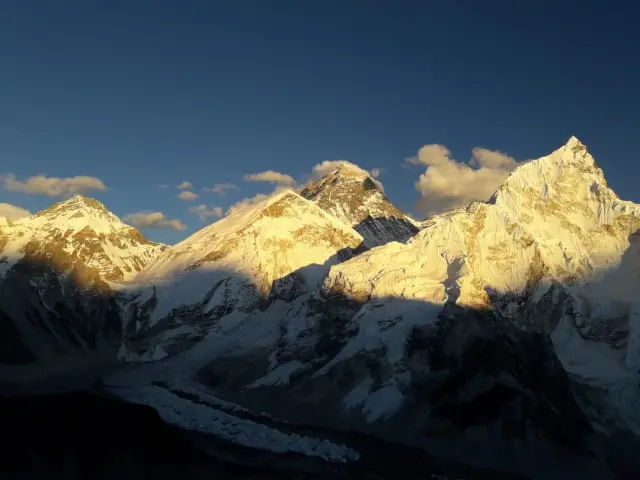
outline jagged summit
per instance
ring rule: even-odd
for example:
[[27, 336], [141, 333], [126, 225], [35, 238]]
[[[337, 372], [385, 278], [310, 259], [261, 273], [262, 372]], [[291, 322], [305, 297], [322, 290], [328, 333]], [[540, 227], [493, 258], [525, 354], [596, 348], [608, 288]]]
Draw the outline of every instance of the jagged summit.
[[575, 146], [584, 146], [584, 145], [577, 137], [572, 135], [568, 140], [565, 145], [567, 147], [572, 148]]
[[391, 203], [370, 175], [359, 167], [349, 163], [343, 163], [333, 171], [316, 181], [308, 185], [300, 192], [301, 196], [314, 202], [323, 209], [346, 224], [350, 225], [363, 236], [368, 247], [373, 247], [393, 241], [405, 242], [419, 230], [404, 214]]
[[352, 163], [348, 162], [341, 162], [332, 173], [336, 174], [335, 173], [357, 177], [371, 177], [370, 173], [366, 171], [358, 166]]
[[617, 199], [616, 195], [608, 186], [603, 172], [598, 166], [586, 146], [575, 137], [571, 137], [568, 142], [548, 155], [525, 163], [517, 167], [507, 178], [488, 203], [499, 203], [515, 210], [519, 209], [518, 205], [548, 203], [554, 198], [563, 202], [581, 203], [588, 202], [613, 201]]
[[68, 199], [58, 203], [58, 204], [75, 205], [79, 207], [92, 208], [103, 210], [107, 210], [103, 203], [93, 198], [80, 194], [76, 194]]

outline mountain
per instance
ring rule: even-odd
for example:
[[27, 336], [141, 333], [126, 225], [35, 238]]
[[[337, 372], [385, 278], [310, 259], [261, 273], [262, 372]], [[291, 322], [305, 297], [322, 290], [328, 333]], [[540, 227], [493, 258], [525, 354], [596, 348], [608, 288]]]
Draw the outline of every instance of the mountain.
[[271, 306], [282, 309], [287, 303], [316, 291], [331, 265], [345, 260], [365, 250], [363, 239], [356, 231], [334, 218], [316, 205], [291, 191], [285, 191], [218, 221], [164, 251], [137, 276], [132, 289], [143, 289], [142, 299], [133, 305], [136, 311], [135, 331], [137, 335], [158, 333], [162, 338], [170, 338], [170, 345], [163, 342], [162, 347], [173, 353], [200, 340], [221, 317], [232, 313], [248, 315], [255, 311], [264, 311]]
[[29, 217], [12, 222], [5, 220], [0, 224], [0, 328], [1, 334], [0, 363], [25, 364], [36, 362], [52, 364], [52, 359], [74, 352], [109, 350], [108, 345], [116, 341], [119, 345], [122, 330], [112, 282], [130, 279], [166, 247], [149, 241], [134, 228], [123, 223], [96, 200], [77, 195]]
[[[635, 232], [640, 228], [640, 206], [618, 199], [584, 145], [574, 138], [550, 155], [517, 167], [490, 200], [430, 218], [423, 229], [405, 243], [391, 242], [332, 265], [314, 290], [315, 281], [289, 295], [262, 296], [273, 300], [258, 303], [235, 287], [218, 296], [219, 273], [208, 273], [171, 284], [186, 287], [194, 296], [185, 300], [182, 291], [165, 305], [196, 305], [197, 317], [190, 310], [180, 318], [179, 329], [193, 318], [203, 328], [189, 349], [179, 347], [169, 360], [140, 366], [104, 380], [119, 396], [156, 407], [170, 422], [185, 426], [200, 422], [195, 411], [205, 405], [210, 417], [227, 401], [253, 412], [264, 412], [291, 425], [357, 431], [425, 449], [439, 457], [534, 478], [562, 478], [569, 474], [592, 478], [616, 478], [639, 467], [622, 453], [638, 445], [640, 407], [636, 313], [638, 258]], [[231, 237], [221, 237], [221, 244], [239, 251], [223, 269], [256, 262], [255, 258], [298, 258], [286, 250], [274, 255], [271, 243], [252, 241], [275, 226], [266, 222], [247, 230], [252, 218], [272, 218], [260, 212], [266, 205], [246, 213]], [[187, 256], [167, 270], [161, 256], [139, 279], [159, 283], [168, 271], [181, 271], [210, 254], [200, 241], [213, 236], [210, 229], [164, 255], [167, 259]], [[260, 275], [261, 269], [241, 267], [246, 279], [267, 286], [279, 275]], [[153, 341], [170, 348], [175, 344], [167, 324], [154, 333]], [[288, 278], [303, 276], [307, 262], [293, 262], [278, 273]], [[288, 192], [285, 198], [310, 210], [310, 203]], [[201, 428], [209, 434], [227, 432], [215, 423]], [[292, 209], [288, 221], [305, 217]], [[341, 248], [338, 241], [319, 259]], [[302, 195], [316, 200], [322, 196], [306, 192]], [[291, 239], [291, 225], [281, 235]], [[338, 205], [330, 213], [347, 211]], [[172, 296], [173, 285], [162, 294]]]
[[[1, 338], [14, 339], [12, 349], [17, 352], [27, 324], [42, 337], [54, 319], [67, 337], [78, 336], [119, 346], [118, 357], [130, 362], [128, 367], [102, 377], [101, 388], [120, 398], [153, 407], [167, 423], [197, 433], [201, 442], [224, 442], [288, 462], [350, 466], [384, 456], [382, 445], [398, 444], [426, 472], [450, 475], [454, 478], [495, 478], [512, 475], [528, 478], [633, 478], [640, 465], [633, 454], [640, 445], [640, 330], [637, 286], [640, 272], [640, 206], [617, 198], [587, 148], [574, 137], [549, 155], [517, 167], [489, 200], [431, 217], [412, 233], [400, 226], [409, 221], [388, 202], [371, 178], [347, 164], [298, 193], [286, 191], [220, 220], [156, 255], [134, 278], [120, 283], [95, 281], [103, 289], [56, 288], [56, 309], [38, 287], [41, 278], [61, 278], [48, 271], [27, 275], [14, 266], [5, 275], [24, 275], [20, 288], [2, 296], [0, 312], [25, 310], [21, 324], [0, 319]], [[76, 293], [84, 308], [71, 308]], [[36, 351], [40, 346], [29, 340], [27, 351]]]
[[36, 263], [49, 262], [64, 270], [80, 266], [90, 269], [103, 280], [110, 281], [130, 280], [166, 246], [149, 241], [136, 229], [124, 223], [96, 200], [81, 195], [77, 195], [69, 199], [55, 204], [48, 208], [29, 217], [11, 222], [5, 220], [0, 226], [0, 254], [4, 260], [3, 274], [16, 262], [20, 261]]
[[406, 216], [395, 207], [387, 198], [369, 174], [356, 166], [345, 162], [332, 172], [318, 180], [306, 186], [300, 193], [303, 197], [313, 201], [330, 214], [347, 224], [351, 226], [363, 236], [366, 246], [370, 248], [388, 243], [392, 241], [405, 242], [419, 231], [417, 223]]

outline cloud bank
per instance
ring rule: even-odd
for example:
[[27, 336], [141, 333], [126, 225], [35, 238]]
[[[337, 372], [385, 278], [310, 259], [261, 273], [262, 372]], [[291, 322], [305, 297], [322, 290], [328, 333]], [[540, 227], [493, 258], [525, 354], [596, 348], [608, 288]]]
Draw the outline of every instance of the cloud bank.
[[0, 217], [3, 217], [11, 221], [26, 217], [31, 215], [31, 212], [23, 208], [8, 204], [9, 203], [0, 203]]
[[17, 179], [15, 175], [8, 174], [3, 176], [0, 180], [4, 189], [10, 191], [36, 195], [45, 195], [51, 197], [56, 197], [69, 196], [90, 191], [106, 191], [107, 188], [103, 181], [95, 177], [87, 176], [78, 176], [65, 178], [49, 177], [42, 175], [32, 176], [23, 181]]
[[421, 197], [414, 209], [425, 216], [440, 213], [454, 208], [466, 206], [474, 201], [485, 201], [490, 198], [514, 169], [523, 162], [518, 163], [514, 158], [502, 152], [477, 147], [472, 150], [472, 157], [468, 163], [459, 162], [453, 158], [450, 151], [443, 145], [433, 144], [422, 146], [417, 155], [406, 160], [404, 164], [411, 165], [427, 166], [426, 170], [414, 185]]
[[152, 211], [144, 211], [140, 212], [129, 214], [124, 217], [124, 220], [131, 225], [140, 228], [168, 228], [177, 231], [185, 230], [186, 226], [181, 221], [176, 219], [172, 220], [168, 219], [162, 212]]

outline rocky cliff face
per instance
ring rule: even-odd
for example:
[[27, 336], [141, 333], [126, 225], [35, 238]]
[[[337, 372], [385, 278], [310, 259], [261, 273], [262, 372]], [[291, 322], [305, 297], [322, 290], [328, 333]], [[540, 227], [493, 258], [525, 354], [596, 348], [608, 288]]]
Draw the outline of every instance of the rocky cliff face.
[[363, 236], [366, 244], [369, 248], [387, 243], [392, 241], [405, 242], [415, 234], [418, 230], [417, 226], [391, 203], [368, 173], [351, 164], [345, 163], [334, 171], [315, 182], [305, 187], [301, 192], [302, 196], [317, 203], [320, 207], [338, 219], [351, 226]]

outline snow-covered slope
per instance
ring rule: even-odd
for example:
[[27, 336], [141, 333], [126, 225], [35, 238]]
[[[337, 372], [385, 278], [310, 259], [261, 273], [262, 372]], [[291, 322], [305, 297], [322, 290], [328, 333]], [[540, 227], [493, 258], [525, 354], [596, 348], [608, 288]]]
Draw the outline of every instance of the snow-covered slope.
[[[297, 194], [289, 190], [222, 219], [161, 253], [133, 279], [92, 297], [91, 309], [76, 315], [61, 287], [45, 298], [42, 289], [0, 290], [15, 315], [24, 305], [9, 298], [41, 299], [20, 324], [0, 321], [0, 328], [24, 329], [44, 318], [70, 339], [85, 327], [87, 317], [101, 325], [100, 336], [79, 335], [80, 341], [97, 343], [117, 331], [121, 358], [132, 360], [162, 360], [140, 365], [109, 379], [107, 383], [119, 396], [157, 406], [167, 420], [199, 429], [197, 422], [212, 412], [195, 405], [204, 399], [219, 399], [296, 424], [355, 430], [410, 444], [479, 467], [491, 467], [536, 478], [613, 478], [612, 456], [625, 446], [616, 439], [640, 437], [640, 334], [638, 304], [640, 206], [618, 199], [584, 145], [574, 138], [549, 155], [516, 168], [491, 199], [436, 216], [408, 230], [370, 178], [346, 165]], [[298, 438], [264, 432], [298, 452]], [[210, 427], [227, 439], [222, 415]], [[249, 426], [232, 424], [240, 438]], [[25, 275], [24, 270], [12, 268], [7, 275]]]
[[535, 292], [548, 289], [552, 282], [571, 284], [592, 280], [607, 271], [616, 268], [629, 245], [629, 236], [640, 227], [640, 206], [621, 200], [608, 188], [602, 172], [584, 146], [573, 137], [567, 144], [550, 155], [516, 168], [488, 203], [475, 203], [468, 207], [431, 218], [426, 227], [405, 246], [396, 245], [366, 253], [359, 258], [333, 269], [326, 282], [326, 289], [340, 284], [343, 278], [349, 278], [348, 286], [341, 289], [347, 294], [359, 297], [372, 296], [418, 299], [440, 303], [447, 301], [466, 306], [487, 307], [491, 305], [491, 297]]
[[124, 223], [96, 200], [79, 195], [69, 199], [55, 204], [47, 209], [25, 218], [12, 222], [5, 221], [0, 227], [0, 257], [4, 259], [2, 273], [19, 260], [37, 262], [49, 261], [60, 264], [62, 269], [69, 269], [78, 264], [95, 271], [101, 279], [111, 281], [130, 280], [166, 246], [149, 241], [134, 228]]
[[[214, 391], [248, 408], [262, 410], [290, 421], [371, 432], [479, 466], [524, 473], [533, 478], [562, 478], [568, 475], [607, 478], [613, 467], [606, 465], [611, 445], [594, 447], [595, 431], [640, 433], [635, 298], [639, 260], [629, 240], [640, 226], [640, 207], [621, 200], [608, 188], [602, 172], [582, 143], [573, 138], [550, 155], [518, 167], [490, 200], [434, 217], [406, 244], [391, 242], [332, 266], [316, 291], [308, 282], [305, 291], [259, 305], [243, 303], [247, 295], [234, 288], [212, 306], [207, 300], [219, 295], [214, 288], [195, 315], [186, 311], [179, 323], [184, 326], [194, 317], [203, 326], [196, 345], [170, 359], [130, 372], [138, 383], [192, 381], [203, 391]], [[260, 257], [290, 259], [281, 274], [305, 268], [292, 249], [273, 251], [270, 242], [254, 243], [262, 234], [246, 228], [264, 205], [226, 222], [243, 228], [209, 227], [243, 233], [221, 236], [220, 245], [203, 241], [214, 232], [198, 234], [158, 259], [141, 276], [143, 280], [190, 278], [184, 270], [214, 252], [229, 244], [239, 252], [223, 268], [242, 271], [249, 279], [267, 277], [266, 286], [278, 275], [259, 274], [268, 263], [254, 263]], [[171, 285], [184, 285], [200, 299], [205, 288], [196, 284], [206, 275], [182, 282], [173, 280]], [[170, 345], [164, 326], [152, 341]], [[285, 198], [311, 209], [300, 197], [287, 194]], [[322, 257], [341, 247], [334, 242]], [[290, 218], [302, 218], [296, 208]]]
[[386, 197], [369, 174], [356, 166], [345, 162], [334, 171], [305, 187], [301, 192], [302, 196], [317, 203], [320, 207], [345, 223], [351, 226], [363, 236], [368, 247], [372, 247], [385, 244], [392, 241], [405, 242], [418, 231], [417, 225], [396, 208]]
[[331, 216], [316, 205], [291, 191], [284, 191], [262, 202], [235, 213], [212, 224], [176, 245], [169, 248], [138, 275], [133, 283], [127, 287], [130, 292], [142, 291], [141, 299], [136, 305], [137, 312], [143, 312], [145, 320], [137, 320], [135, 330], [139, 333], [152, 329], [164, 338], [170, 338], [175, 351], [178, 339], [193, 341], [201, 338], [218, 318], [231, 313], [263, 311], [275, 302], [289, 302], [301, 296], [315, 292], [331, 265], [346, 260], [364, 249], [362, 237], [354, 230]]
[[52, 358], [72, 352], [94, 352], [108, 346], [112, 341], [121, 342], [121, 319], [110, 282], [130, 279], [166, 247], [145, 239], [137, 230], [123, 223], [98, 201], [81, 196], [75, 196], [36, 214], [14, 222], [4, 221], [0, 224], [0, 330], [2, 338], [0, 342], [0, 363], [18, 364], [43, 363], [53, 364]]

